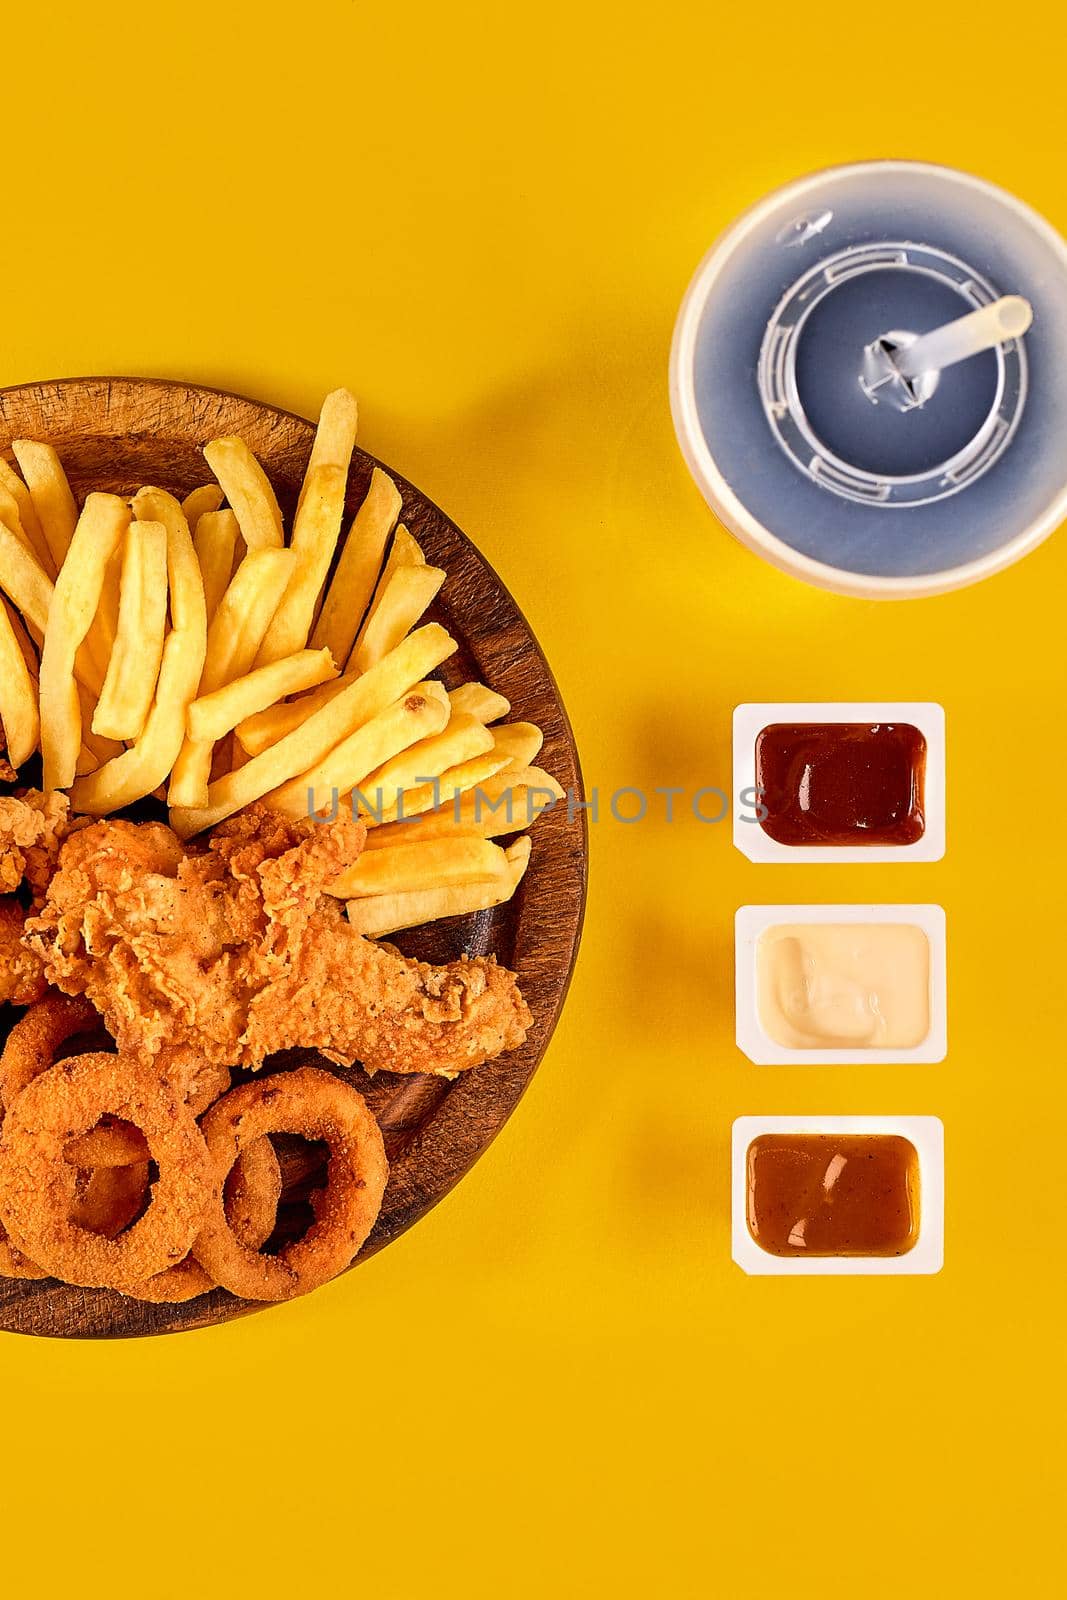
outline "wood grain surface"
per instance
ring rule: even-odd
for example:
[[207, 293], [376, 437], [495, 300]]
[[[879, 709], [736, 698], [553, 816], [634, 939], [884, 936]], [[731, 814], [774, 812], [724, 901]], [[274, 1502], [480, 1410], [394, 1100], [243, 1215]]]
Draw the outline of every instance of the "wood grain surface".
[[[367, 1097], [382, 1127], [392, 1167], [383, 1210], [359, 1259], [379, 1250], [413, 1224], [464, 1175], [511, 1115], [546, 1048], [564, 1002], [577, 952], [585, 903], [587, 848], [584, 814], [560, 805], [532, 828], [532, 861], [517, 897], [507, 906], [394, 936], [403, 952], [431, 961], [491, 952], [516, 972], [535, 1019], [524, 1047], [449, 1082], [437, 1078], [343, 1073]], [[149, 483], [182, 495], [211, 477], [201, 454], [203, 443], [222, 434], [242, 434], [267, 469], [289, 523], [315, 430], [306, 420], [245, 398], [198, 386], [142, 379], [71, 379], [0, 390], [0, 454], [20, 436], [45, 440], [56, 446], [79, 502], [91, 488], [127, 495]], [[575, 745], [559, 693], [539, 646], [506, 588], [463, 533], [428, 499], [388, 467], [403, 494], [403, 519], [433, 562], [449, 574], [431, 614], [448, 628], [461, 647], [440, 673], [449, 687], [475, 676], [509, 697], [513, 718], [539, 723], [546, 737], [540, 762], [575, 797], [583, 793]], [[181, 1306], [145, 1305], [109, 1291], [0, 1278], [0, 1329], [58, 1337], [133, 1337], [202, 1327], [259, 1309], [220, 1290]], [[296, 1227], [310, 1158], [305, 1147], [280, 1150], [289, 1184], [281, 1222]], [[355, 512], [377, 462], [357, 449], [349, 482], [348, 514]], [[323, 1061], [302, 1050], [278, 1059], [278, 1067]], [[2, 1008], [0, 1030], [4, 1035], [19, 1013]]]

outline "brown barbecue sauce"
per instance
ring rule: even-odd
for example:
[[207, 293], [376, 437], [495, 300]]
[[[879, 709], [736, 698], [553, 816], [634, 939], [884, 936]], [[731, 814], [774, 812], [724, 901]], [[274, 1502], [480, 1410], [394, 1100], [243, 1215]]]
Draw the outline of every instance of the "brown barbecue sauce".
[[927, 743], [921, 731], [910, 724], [807, 724], [773, 724], [761, 730], [756, 741], [756, 784], [765, 813], [759, 823], [773, 840], [788, 846], [903, 846], [915, 843], [924, 835], [924, 781]]
[[919, 1172], [917, 1151], [908, 1139], [895, 1135], [813, 1135], [800, 1133], [759, 1135], [749, 1146], [747, 1154], [747, 1220], [752, 1237], [761, 1248], [775, 1256], [901, 1256], [917, 1242], [919, 1227]]

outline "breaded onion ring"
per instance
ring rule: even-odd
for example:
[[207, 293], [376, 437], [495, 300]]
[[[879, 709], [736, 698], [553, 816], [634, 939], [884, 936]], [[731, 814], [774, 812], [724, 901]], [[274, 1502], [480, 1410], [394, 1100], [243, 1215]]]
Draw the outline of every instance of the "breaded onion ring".
[[[263, 1135], [241, 1152], [226, 1182], [224, 1196], [226, 1218], [240, 1244], [257, 1252], [274, 1231], [282, 1188], [281, 1168], [270, 1138]], [[124, 1291], [129, 1297], [154, 1303], [175, 1303], [188, 1301], [218, 1286], [191, 1253], [185, 1260], [132, 1289]]]
[[71, 1038], [102, 1025], [99, 1013], [84, 996], [69, 996], [54, 990], [30, 1008], [11, 1028], [0, 1057], [0, 1097], [6, 1110], [10, 1110], [17, 1097], [29, 1083], [52, 1065], [60, 1048]]
[[[10, 1031], [0, 1058], [0, 1100], [9, 1108], [26, 1085], [52, 1065], [60, 1048], [77, 1034], [104, 1027], [98, 1012], [86, 998], [52, 991], [25, 1013]], [[149, 1154], [143, 1136], [130, 1123], [107, 1117], [80, 1139], [71, 1142], [66, 1152], [67, 1161], [80, 1168], [119, 1168], [144, 1162]], [[157, 1064], [182, 1100], [186, 1100], [194, 1117], [201, 1115], [231, 1086], [230, 1069], [200, 1060], [192, 1051], [184, 1050], [158, 1056]]]
[[[62, 1061], [27, 1085], [6, 1115], [0, 1138], [0, 1218], [14, 1246], [51, 1275], [85, 1287], [120, 1287], [141, 1282], [185, 1257], [205, 1215], [222, 1208], [206, 1146], [191, 1112], [152, 1068], [126, 1057], [95, 1053]], [[111, 1113], [138, 1127], [159, 1170], [146, 1211], [114, 1241], [78, 1226], [71, 1215], [76, 1199], [76, 1171], [64, 1158], [65, 1146]]]
[[[263, 1301], [281, 1301], [308, 1292], [342, 1272], [354, 1259], [378, 1216], [389, 1171], [380, 1129], [361, 1095], [347, 1084], [320, 1069], [307, 1067], [250, 1082], [233, 1089], [206, 1114], [201, 1125], [214, 1167], [213, 1197], [192, 1253], [217, 1283], [244, 1298]], [[303, 1238], [287, 1245], [275, 1256], [264, 1256], [239, 1242], [227, 1221], [221, 1197], [222, 1186], [238, 1155], [257, 1138], [272, 1132], [288, 1132], [326, 1143], [329, 1154], [327, 1187], [315, 1200], [316, 1219]]]

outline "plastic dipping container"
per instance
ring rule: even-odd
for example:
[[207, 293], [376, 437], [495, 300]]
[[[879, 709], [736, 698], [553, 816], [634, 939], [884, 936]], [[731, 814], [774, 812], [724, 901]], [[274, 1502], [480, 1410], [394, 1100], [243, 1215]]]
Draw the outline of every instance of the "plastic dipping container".
[[[742, 704], [735, 709], [733, 723], [734, 844], [749, 860], [759, 863], [870, 863], [941, 860], [945, 852], [945, 721], [943, 707], [933, 702], [772, 702]], [[785, 842], [767, 830], [776, 828], [787, 837], [804, 837], [796, 825], [806, 814], [817, 820], [822, 797], [820, 770], [846, 790], [861, 780], [873, 822], [893, 820], [881, 836], [867, 828], [847, 829], [836, 843], [818, 842], [816, 827], [809, 835], [815, 842]], [[760, 821], [757, 812], [761, 774], [758, 752], [771, 730], [793, 730], [798, 778], [792, 819], [780, 793], [764, 797], [775, 805], [775, 817]], [[887, 793], [880, 797], [861, 743], [865, 730], [872, 731], [871, 757], [896, 735], [913, 730], [920, 736], [921, 755], [911, 778], [912, 794], [905, 793], [909, 777], [901, 765], [917, 741], [897, 738], [886, 766]], [[831, 740], [823, 740], [827, 763], [805, 775], [802, 728], [817, 730], [844, 724], [840, 762], [835, 761]], [[921, 817], [921, 827], [904, 828], [909, 804], [913, 823]], [[777, 739], [780, 762], [788, 743], [784, 735]], [[886, 817], [877, 815], [881, 797]]]
[[[965, 586], [1007, 567], [1041, 542], [1067, 515], [1067, 245], [1049, 224], [1015, 197], [976, 177], [932, 164], [889, 161], [837, 167], [798, 180], [759, 201], [726, 230], [699, 266], [679, 312], [671, 354], [670, 393], [676, 432], [689, 468], [715, 514], [740, 541], [781, 569], [825, 588], [873, 598], [908, 598]], [[907, 348], [908, 342], [1006, 297], [1022, 296], [1034, 310], [1029, 331], [918, 380], [909, 391], [871, 371], [867, 351]]]
[[[756, 1065], [791, 1065], [937, 1063], [947, 1054], [947, 992], [946, 925], [944, 909], [936, 905], [760, 905], [740, 907], [735, 918], [736, 1044]], [[864, 929], [901, 929], [901, 952], [888, 964], [863, 972]], [[832, 958], [821, 968], [813, 955], [819, 930], [843, 930], [830, 936], [844, 947], [846, 960], [835, 963]], [[789, 1028], [789, 1003], [768, 1005], [768, 977], [798, 989], [795, 1028]], [[905, 1030], [918, 1018], [914, 1032], [897, 1033], [906, 1043], [878, 1043], [878, 1031], [892, 1032], [899, 1017]], [[774, 930], [788, 930], [789, 949], [773, 948], [784, 941]], [[816, 930], [805, 949], [804, 928]], [[790, 971], [789, 955], [797, 956], [797, 973]], [[847, 928], [855, 928], [857, 937], [850, 941]]]
[[[929, 1275], [941, 1271], [944, 1253], [944, 1132], [941, 1120], [930, 1116], [781, 1116], [743, 1116], [734, 1121], [732, 1133], [732, 1258], [747, 1275]], [[777, 1255], [761, 1247], [750, 1230], [748, 1216], [748, 1154], [751, 1144], [762, 1135], [801, 1135], [888, 1136], [908, 1141], [914, 1148], [918, 1166], [918, 1226], [914, 1242], [904, 1254]]]

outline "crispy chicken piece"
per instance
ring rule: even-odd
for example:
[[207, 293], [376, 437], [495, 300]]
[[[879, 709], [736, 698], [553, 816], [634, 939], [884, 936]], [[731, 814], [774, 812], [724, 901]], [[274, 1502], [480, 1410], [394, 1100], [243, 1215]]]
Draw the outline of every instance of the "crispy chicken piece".
[[210, 1062], [257, 1068], [268, 1054], [294, 1045], [318, 1049], [341, 1065], [360, 1061], [367, 1071], [456, 1073], [521, 1044], [531, 1017], [512, 974], [481, 957], [437, 967], [407, 959], [389, 946], [373, 943], [355, 932], [324, 887], [360, 855], [366, 829], [345, 815], [329, 825], [286, 819], [260, 805], [216, 829], [206, 849], [189, 850], [164, 826], [101, 821], [69, 837], [42, 910], [28, 925], [27, 944], [43, 958], [46, 978], [68, 993], [85, 993], [102, 1013], [120, 1048], [155, 1054], [174, 1045], [188, 1045]]
[[40, 957], [22, 944], [26, 912], [13, 896], [5, 896], [0, 899], [0, 1004], [11, 1003], [21, 1006], [31, 1005], [42, 997], [47, 987]]
[[69, 830], [67, 797], [59, 793], [28, 790], [17, 796], [0, 796], [0, 894], [9, 894], [18, 888], [24, 879], [29, 882], [36, 903], [42, 902], [63, 841]]

